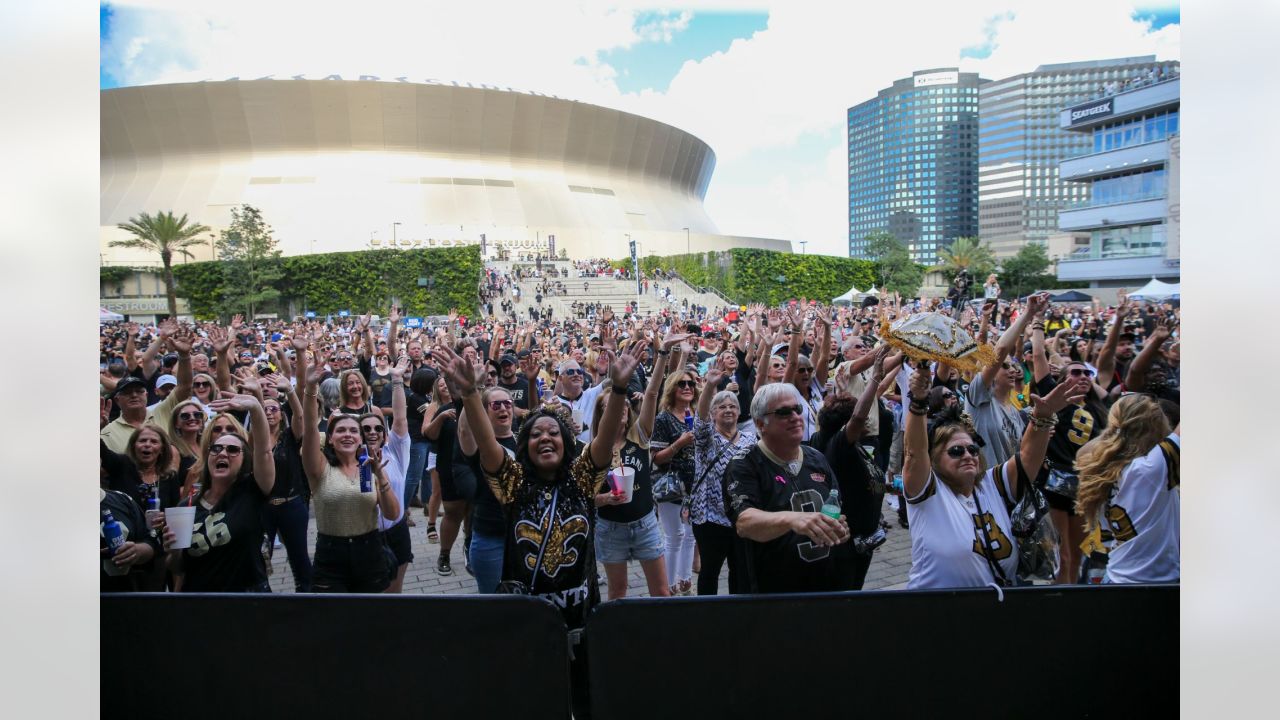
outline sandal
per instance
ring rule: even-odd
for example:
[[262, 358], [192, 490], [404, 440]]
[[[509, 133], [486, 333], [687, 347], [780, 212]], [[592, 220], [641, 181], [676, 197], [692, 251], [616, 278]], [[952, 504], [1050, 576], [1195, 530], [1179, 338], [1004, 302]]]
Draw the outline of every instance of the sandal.
[[430, 543], [435, 543], [439, 542], [439, 534], [435, 525], [428, 525], [427, 533], [427, 537]]

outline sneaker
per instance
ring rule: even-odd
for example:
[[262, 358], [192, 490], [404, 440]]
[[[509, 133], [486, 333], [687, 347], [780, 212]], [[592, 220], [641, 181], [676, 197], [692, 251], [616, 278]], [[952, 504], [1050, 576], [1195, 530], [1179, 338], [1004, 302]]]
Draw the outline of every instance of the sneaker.
[[438, 558], [436, 567], [438, 575], [447, 576], [454, 574], [451, 566], [449, 557], [442, 555]]

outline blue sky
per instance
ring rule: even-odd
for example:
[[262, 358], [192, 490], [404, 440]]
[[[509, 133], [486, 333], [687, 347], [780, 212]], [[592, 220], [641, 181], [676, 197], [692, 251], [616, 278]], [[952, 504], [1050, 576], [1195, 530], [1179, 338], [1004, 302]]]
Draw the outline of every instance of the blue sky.
[[[102, 4], [100, 7], [100, 44], [104, 44], [109, 39], [112, 10], [108, 4]], [[107, 72], [104, 65], [100, 62], [100, 87], [103, 89], [108, 89], [118, 86], [113, 77]]]
[[[685, 28], [671, 32], [670, 41], [656, 40], [639, 43], [624, 49], [613, 50], [600, 54], [599, 59], [617, 69], [616, 82], [620, 91], [634, 93], [646, 90], [666, 91], [683, 64], [690, 60], [699, 60], [728, 50], [733, 40], [750, 38], [755, 32], [766, 29], [769, 14], [752, 12], [715, 12], [711, 13], [692, 13]], [[640, 14], [637, 19], [637, 27], [652, 26], [676, 14], [648, 12]]]

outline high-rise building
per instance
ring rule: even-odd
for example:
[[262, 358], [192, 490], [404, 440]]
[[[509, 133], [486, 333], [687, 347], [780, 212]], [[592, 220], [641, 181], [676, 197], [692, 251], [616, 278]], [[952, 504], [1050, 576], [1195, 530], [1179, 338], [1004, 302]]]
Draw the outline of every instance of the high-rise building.
[[1059, 176], [1068, 184], [1089, 188], [1088, 199], [1059, 212], [1058, 227], [1065, 232], [1086, 234], [1088, 242], [1057, 262], [1058, 279], [1097, 288], [1138, 286], [1150, 279], [1176, 280], [1180, 275], [1179, 196], [1180, 140], [1179, 131], [1180, 81], [1177, 67], [1154, 69], [1111, 83], [1100, 96], [1084, 99], [1060, 111], [1059, 127], [1085, 139], [1088, 151], [1060, 164]]
[[1058, 212], [1075, 203], [1089, 200], [1089, 185], [1066, 182], [1059, 177], [1059, 166], [1064, 160], [1091, 152], [1090, 137], [1067, 130], [1059, 125], [1058, 112], [1064, 107], [1103, 93], [1105, 88], [1151, 73], [1168, 73], [1178, 66], [1176, 62], [1157, 62], [1154, 55], [1126, 58], [1044, 65], [1028, 73], [985, 83], [979, 89], [979, 153], [978, 157], [979, 235], [999, 257], [1010, 257], [1029, 242], [1045, 245], [1049, 236], [1058, 234]]
[[931, 265], [937, 261], [937, 251], [959, 237], [978, 236], [977, 156], [978, 150], [978, 87], [984, 81], [975, 73], [960, 73], [956, 67], [915, 71], [911, 77], [898, 80], [872, 98], [847, 110], [849, 164], [849, 254], [853, 257], [867, 257], [867, 236], [876, 231], [887, 231], [906, 245], [915, 261]]

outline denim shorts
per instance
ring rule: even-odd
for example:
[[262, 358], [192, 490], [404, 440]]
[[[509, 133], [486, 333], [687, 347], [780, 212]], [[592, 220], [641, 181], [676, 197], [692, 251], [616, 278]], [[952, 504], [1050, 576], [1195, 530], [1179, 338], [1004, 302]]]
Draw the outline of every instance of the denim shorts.
[[597, 518], [596, 537], [596, 551], [598, 559], [604, 563], [623, 563], [629, 560], [646, 561], [654, 560], [663, 556], [665, 547], [659, 527], [659, 523], [656, 513], [651, 513], [642, 519], [628, 523], [614, 522], [601, 518]]

